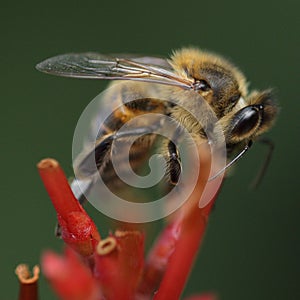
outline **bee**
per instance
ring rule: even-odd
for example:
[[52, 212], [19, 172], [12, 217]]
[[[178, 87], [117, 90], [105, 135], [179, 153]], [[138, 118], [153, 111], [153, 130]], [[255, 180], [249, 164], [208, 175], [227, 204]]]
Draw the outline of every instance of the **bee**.
[[[173, 52], [169, 60], [156, 57], [138, 57], [127, 55], [121, 55], [111, 56], [94, 53], [68, 54], [55, 56], [36, 65], [38, 70], [47, 73], [66, 77], [96, 79], [113, 80], [108, 97], [113, 111], [98, 130], [97, 140], [92, 150], [81, 154], [77, 160], [76, 167], [83, 179], [92, 178], [97, 171], [106, 183], [117, 186], [119, 182], [111, 161], [112, 149], [112, 144], [115, 140], [124, 141], [139, 136], [132, 145], [129, 154], [129, 159], [133, 169], [137, 169], [149, 154], [151, 148], [157, 139], [157, 134], [153, 133], [153, 126], [164, 126], [158, 121], [149, 122], [145, 119], [137, 122], [134, 128], [119, 134], [118, 130], [127, 122], [137, 116], [141, 116], [151, 113], [157, 113], [168, 116], [177, 121], [192, 134], [195, 139], [204, 140], [208, 139], [202, 125], [190, 113], [185, 107], [192, 107], [201, 112], [202, 107], [197, 99], [203, 99], [213, 111], [217, 118], [217, 123], [221, 126], [225, 139], [228, 159], [238, 153], [227, 165], [226, 168], [242, 156], [256, 139], [272, 127], [277, 115], [278, 109], [271, 90], [255, 91], [248, 92], [246, 78], [240, 70], [226, 59], [219, 55], [193, 48], [184, 48]], [[172, 185], [177, 185], [182, 169], [180, 154], [175, 143], [171, 139], [161, 142], [160, 150], [166, 161], [167, 167], [167, 181]], [[91, 187], [93, 180], [87, 180], [86, 187], [79, 190], [75, 180], [71, 186], [76, 196], [80, 201]], [[122, 153], [119, 153], [118, 163], [122, 163]], [[126, 101], [127, 97], [132, 97], [133, 101]], [[116, 80], [121, 80], [121, 84], [115, 84]], [[172, 102], [165, 101], [172, 98]], [[205, 119], [205, 111], [202, 118]]]

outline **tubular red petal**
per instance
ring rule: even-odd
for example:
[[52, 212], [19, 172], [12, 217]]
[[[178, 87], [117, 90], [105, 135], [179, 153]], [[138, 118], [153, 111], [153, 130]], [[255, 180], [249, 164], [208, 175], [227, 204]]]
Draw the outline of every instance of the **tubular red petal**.
[[67, 249], [64, 257], [57, 255], [50, 251], [43, 254], [42, 261], [43, 272], [49, 281], [52, 287], [60, 298], [64, 300], [97, 300], [102, 299], [100, 288], [97, 282], [93, 277], [91, 270], [83, 264], [77, 255], [71, 249]]
[[168, 262], [171, 255], [174, 252], [175, 246], [179, 236], [180, 226], [180, 222], [176, 220], [176, 221], [169, 224], [163, 231], [157, 239], [153, 247], [149, 253], [147, 259], [143, 273], [143, 276], [138, 290], [139, 294], [145, 297], [151, 297], [157, 289], [167, 267]]
[[95, 275], [98, 279], [103, 291], [104, 296], [109, 300], [114, 299], [130, 300], [134, 298], [137, 286], [141, 278], [144, 260], [144, 236], [141, 232], [135, 231], [117, 231], [114, 235], [109, 237], [98, 244], [95, 257]]
[[100, 235], [94, 223], [73, 195], [66, 177], [59, 164], [56, 160], [48, 158], [41, 161], [38, 165], [38, 170], [57, 213], [58, 221], [61, 227], [61, 232], [63, 241], [83, 256], [88, 256], [92, 254], [94, 250], [94, 246], [95, 242], [100, 240]]
[[166, 271], [159, 288], [154, 298], [155, 300], [170, 299], [179, 299], [182, 292], [191, 269], [197, 252], [203, 237], [205, 230], [209, 213], [216, 197], [216, 196], [203, 208], [199, 208], [199, 201], [208, 179], [210, 168], [210, 152], [207, 148], [199, 147], [199, 153], [201, 164], [201, 171], [198, 178], [196, 187], [187, 201], [181, 209], [183, 216], [179, 238], [174, 251], [170, 258]]
[[58, 162], [51, 158], [46, 158], [39, 162], [37, 166], [40, 175], [51, 200], [56, 211], [61, 217], [65, 219], [70, 211], [78, 211], [82, 213], [83, 209], [77, 200], [74, 196], [72, 192], [67, 179], [65, 175]]
[[94, 246], [100, 240], [100, 236], [96, 227], [94, 223], [90, 217], [84, 212], [71, 212], [67, 215], [67, 219], [63, 219], [58, 215], [58, 220], [61, 227], [61, 234], [62, 238], [66, 244], [73, 248], [75, 251], [83, 256], [89, 256], [93, 254], [94, 250]]
[[40, 270], [38, 266], [34, 266], [33, 270], [33, 274], [31, 275], [29, 271], [28, 266], [24, 264], [19, 264], [16, 269], [15, 272], [18, 277], [20, 285], [19, 296], [18, 300], [37, 300], [38, 298], [38, 282], [39, 274]]

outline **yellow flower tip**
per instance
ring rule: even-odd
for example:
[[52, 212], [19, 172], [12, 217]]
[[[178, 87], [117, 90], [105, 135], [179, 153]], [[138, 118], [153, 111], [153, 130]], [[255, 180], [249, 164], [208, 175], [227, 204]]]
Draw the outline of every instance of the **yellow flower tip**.
[[107, 237], [107, 238], [100, 241], [97, 246], [96, 250], [99, 255], [106, 255], [110, 253], [115, 250], [116, 246], [117, 246], [117, 242], [115, 238], [113, 237]]
[[37, 164], [38, 169], [45, 169], [56, 168], [60, 165], [59, 164], [55, 159], [51, 158], [46, 158], [42, 160]]
[[38, 265], [34, 266], [33, 268], [32, 275], [29, 270], [28, 265], [24, 264], [20, 264], [16, 267], [15, 271], [16, 275], [17, 275], [20, 282], [25, 284], [29, 284], [33, 283], [37, 281], [39, 277], [40, 269]]

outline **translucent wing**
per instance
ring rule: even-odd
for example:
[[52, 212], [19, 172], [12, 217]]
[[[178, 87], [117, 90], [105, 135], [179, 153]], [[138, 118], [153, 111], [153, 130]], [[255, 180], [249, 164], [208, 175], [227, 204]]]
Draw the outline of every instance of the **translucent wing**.
[[125, 58], [112, 57], [96, 53], [92, 53], [68, 54], [60, 55], [47, 59], [36, 66], [39, 71], [55, 75], [67, 77], [96, 79], [119, 80], [131, 80], [149, 82], [176, 86], [191, 90], [193, 82], [189, 80], [182, 78], [173, 72], [167, 61], [160, 58], [150, 57], [146, 57], [127, 59], [128, 55], [124, 55]]
[[170, 64], [167, 59], [161, 57], [145, 56], [137, 57], [137, 54], [132, 54], [119, 53], [115, 54], [108, 55], [111, 57], [119, 57], [127, 60], [131, 60], [138, 63], [143, 64], [149, 65], [153, 65], [157, 67], [160, 67], [167, 70], [171, 71], [172, 69], [171, 65]]

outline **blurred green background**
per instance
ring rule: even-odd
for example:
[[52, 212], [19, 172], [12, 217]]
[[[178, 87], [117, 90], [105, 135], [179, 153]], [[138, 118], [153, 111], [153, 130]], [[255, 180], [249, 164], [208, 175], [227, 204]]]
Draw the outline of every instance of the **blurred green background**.
[[[1, 160], [2, 204], [0, 221], [1, 238], [1, 280], [0, 299], [17, 299], [18, 284], [13, 271], [18, 263], [25, 262], [32, 266], [39, 262], [41, 252], [50, 248], [60, 252], [63, 244], [54, 238], [53, 231], [55, 214], [36, 170], [36, 164], [40, 159], [50, 156], [59, 160], [68, 175], [72, 176], [71, 149], [73, 130], [83, 109], [105, 86], [105, 82], [59, 78], [41, 74], [34, 69], [35, 64], [48, 57], [66, 52], [95, 51], [106, 53], [128, 52], [167, 56], [172, 49], [192, 45], [212, 50], [232, 59], [246, 74], [251, 82], [251, 87], [262, 88], [275, 87], [282, 111], [275, 127], [268, 135], [276, 144], [273, 160], [261, 186], [256, 190], [250, 190], [248, 186], [264, 158], [267, 149], [257, 144], [239, 163], [234, 175], [227, 180], [217, 202], [216, 208], [211, 217], [207, 234], [191, 278], [187, 284], [185, 296], [194, 292], [215, 291], [224, 300], [246, 299], [300, 299], [300, 266], [299, 262], [300, 242], [299, 211], [300, 207], [299, 176], [299, 119], [300, 103], [298, 94], [299, 84], [299, 1], [294, 0], [278, 1], [172, 1], [86, 1], [81, 4], [76, 1], [15, 1], [1, 5], [0, 19], [1, 43]], [[41, 299], [56, 299], [42, 276], [40, 288]], [[101, 217], [93, 209], [89, 209], [98, 224]], [[105, 236], [106, 228], [101, 226], [101, 231]]]

